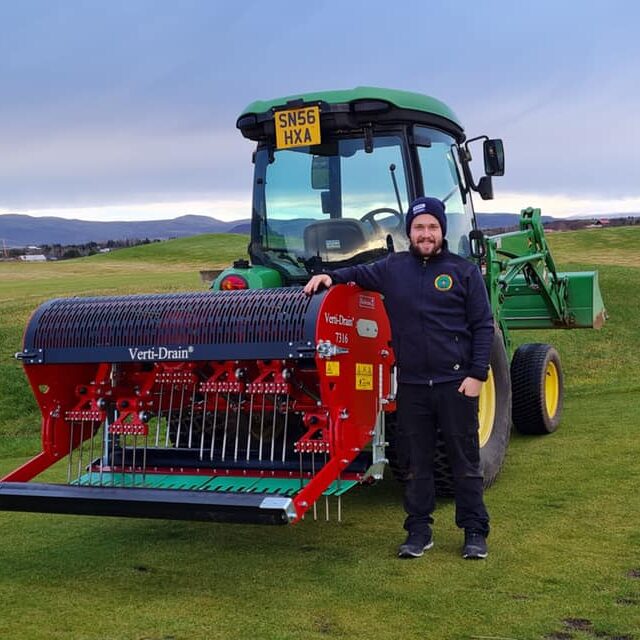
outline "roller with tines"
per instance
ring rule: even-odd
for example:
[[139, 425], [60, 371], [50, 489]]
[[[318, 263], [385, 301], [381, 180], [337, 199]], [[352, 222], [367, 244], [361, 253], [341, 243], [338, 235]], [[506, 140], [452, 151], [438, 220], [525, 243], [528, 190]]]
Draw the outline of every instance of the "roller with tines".
[[[388, 322], [379, 296], [345, 284], [310, 298], [297, 288], [158, 295], [55, 299], [35, 311], [26, 329], [23, 348], [19, 355], [42, 413], [42, 452], [0, 480], [0, 509], [8, 510], [280, 524], [298, 521], [310, 508], [317, 517], [317, 500], [325, 514], [341, 517], [340, 496], [355, 484], [381, 476], [384, 459], [384, 411], [393, 409], [392, 355]], [[58, 461], [66, 476], [66, 484], [45, 484], [31, 481]]]

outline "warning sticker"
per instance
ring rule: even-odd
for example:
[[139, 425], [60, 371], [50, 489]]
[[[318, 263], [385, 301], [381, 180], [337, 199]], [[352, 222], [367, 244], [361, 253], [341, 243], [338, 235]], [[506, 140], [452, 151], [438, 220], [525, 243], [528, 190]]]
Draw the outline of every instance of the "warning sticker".
[[326, 361], [326, 367], [325, 371], [327, 376], [335, 377], [340, 375], [340, 363], [337, 361]]
[[373, 390], [373, 365], [364, 363], [356, 363], [356, 382], [355, 386], [356, 390]]

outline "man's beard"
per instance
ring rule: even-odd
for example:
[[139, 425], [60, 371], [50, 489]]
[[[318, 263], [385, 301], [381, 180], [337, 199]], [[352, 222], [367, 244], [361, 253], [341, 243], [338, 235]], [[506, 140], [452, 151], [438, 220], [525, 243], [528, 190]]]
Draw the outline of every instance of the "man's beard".
[[427, 258], [431, 257], [440, 253], [442, 249], [446, 246], [446, 240], [443, 240], [441, 245], [437, 246], [436, 244], [431, 245], [430, 250], [426, 253], [421, 250], [414, 242], [410, 241], [409, 251], [413, 255], [419, 258]]

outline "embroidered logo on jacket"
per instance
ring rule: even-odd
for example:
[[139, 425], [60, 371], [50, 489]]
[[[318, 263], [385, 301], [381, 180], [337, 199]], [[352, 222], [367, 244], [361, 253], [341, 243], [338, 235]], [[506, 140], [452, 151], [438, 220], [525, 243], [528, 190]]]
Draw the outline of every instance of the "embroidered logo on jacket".
[[434, 279], [434, 284], [437, 290], [442, 291], [447, 291], [451, 289], [453, 285], [453, 280], [451, 276], [447, 274], [440, 274]]

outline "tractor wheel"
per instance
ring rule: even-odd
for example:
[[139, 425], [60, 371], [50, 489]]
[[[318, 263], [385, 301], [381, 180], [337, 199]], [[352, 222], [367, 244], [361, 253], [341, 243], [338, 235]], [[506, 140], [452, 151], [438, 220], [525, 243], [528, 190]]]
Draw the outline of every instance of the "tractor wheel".
[[511, 376], [513, 391], [513, 424], [520, 433], [532, 435], [553, 433], [559, 424], [563, 406], [564, 385], [559, 353], [549, 344], [532, 343], [523, 345], [516, 350], [511, 365]]
[[[496, 327], [490, 358], [490, 368], [487, 381], [483, 384], [479, 401], [478, 421], [479, 425], [480, 465], [483, 476], [483, 484], [486, 489], [493, 484], [502, 466], [509, 442], [511, 427], [511, 382], [509, 372], [509, 362], [501, 331]], [[435, 473], [436, 493], [441, 496], [453, 496], [453, 479], [443, 439], [438, 436], [435, 463]]]
[[[511, 386], [508, 359], [501, 332], [497, 328], [491, 351], [489, 376], [483, 387], [480, 395], [478, 420], [479, 426], [480, 462], [483, 475], [485, 488], [490, 486], [495, 480], [502, 465], [508, 445], [511, 428]], [[453, 496], [453, 478], [443, 439], [438, 435], [434, 464], [436, 492], [439, 496]], [[385, 435], [389, 444], [386, 453], [393, 476], [402, 483], [407, 472], [399, 466], [395, 450], [395, 414], [387, 414], [387, 418]]]

